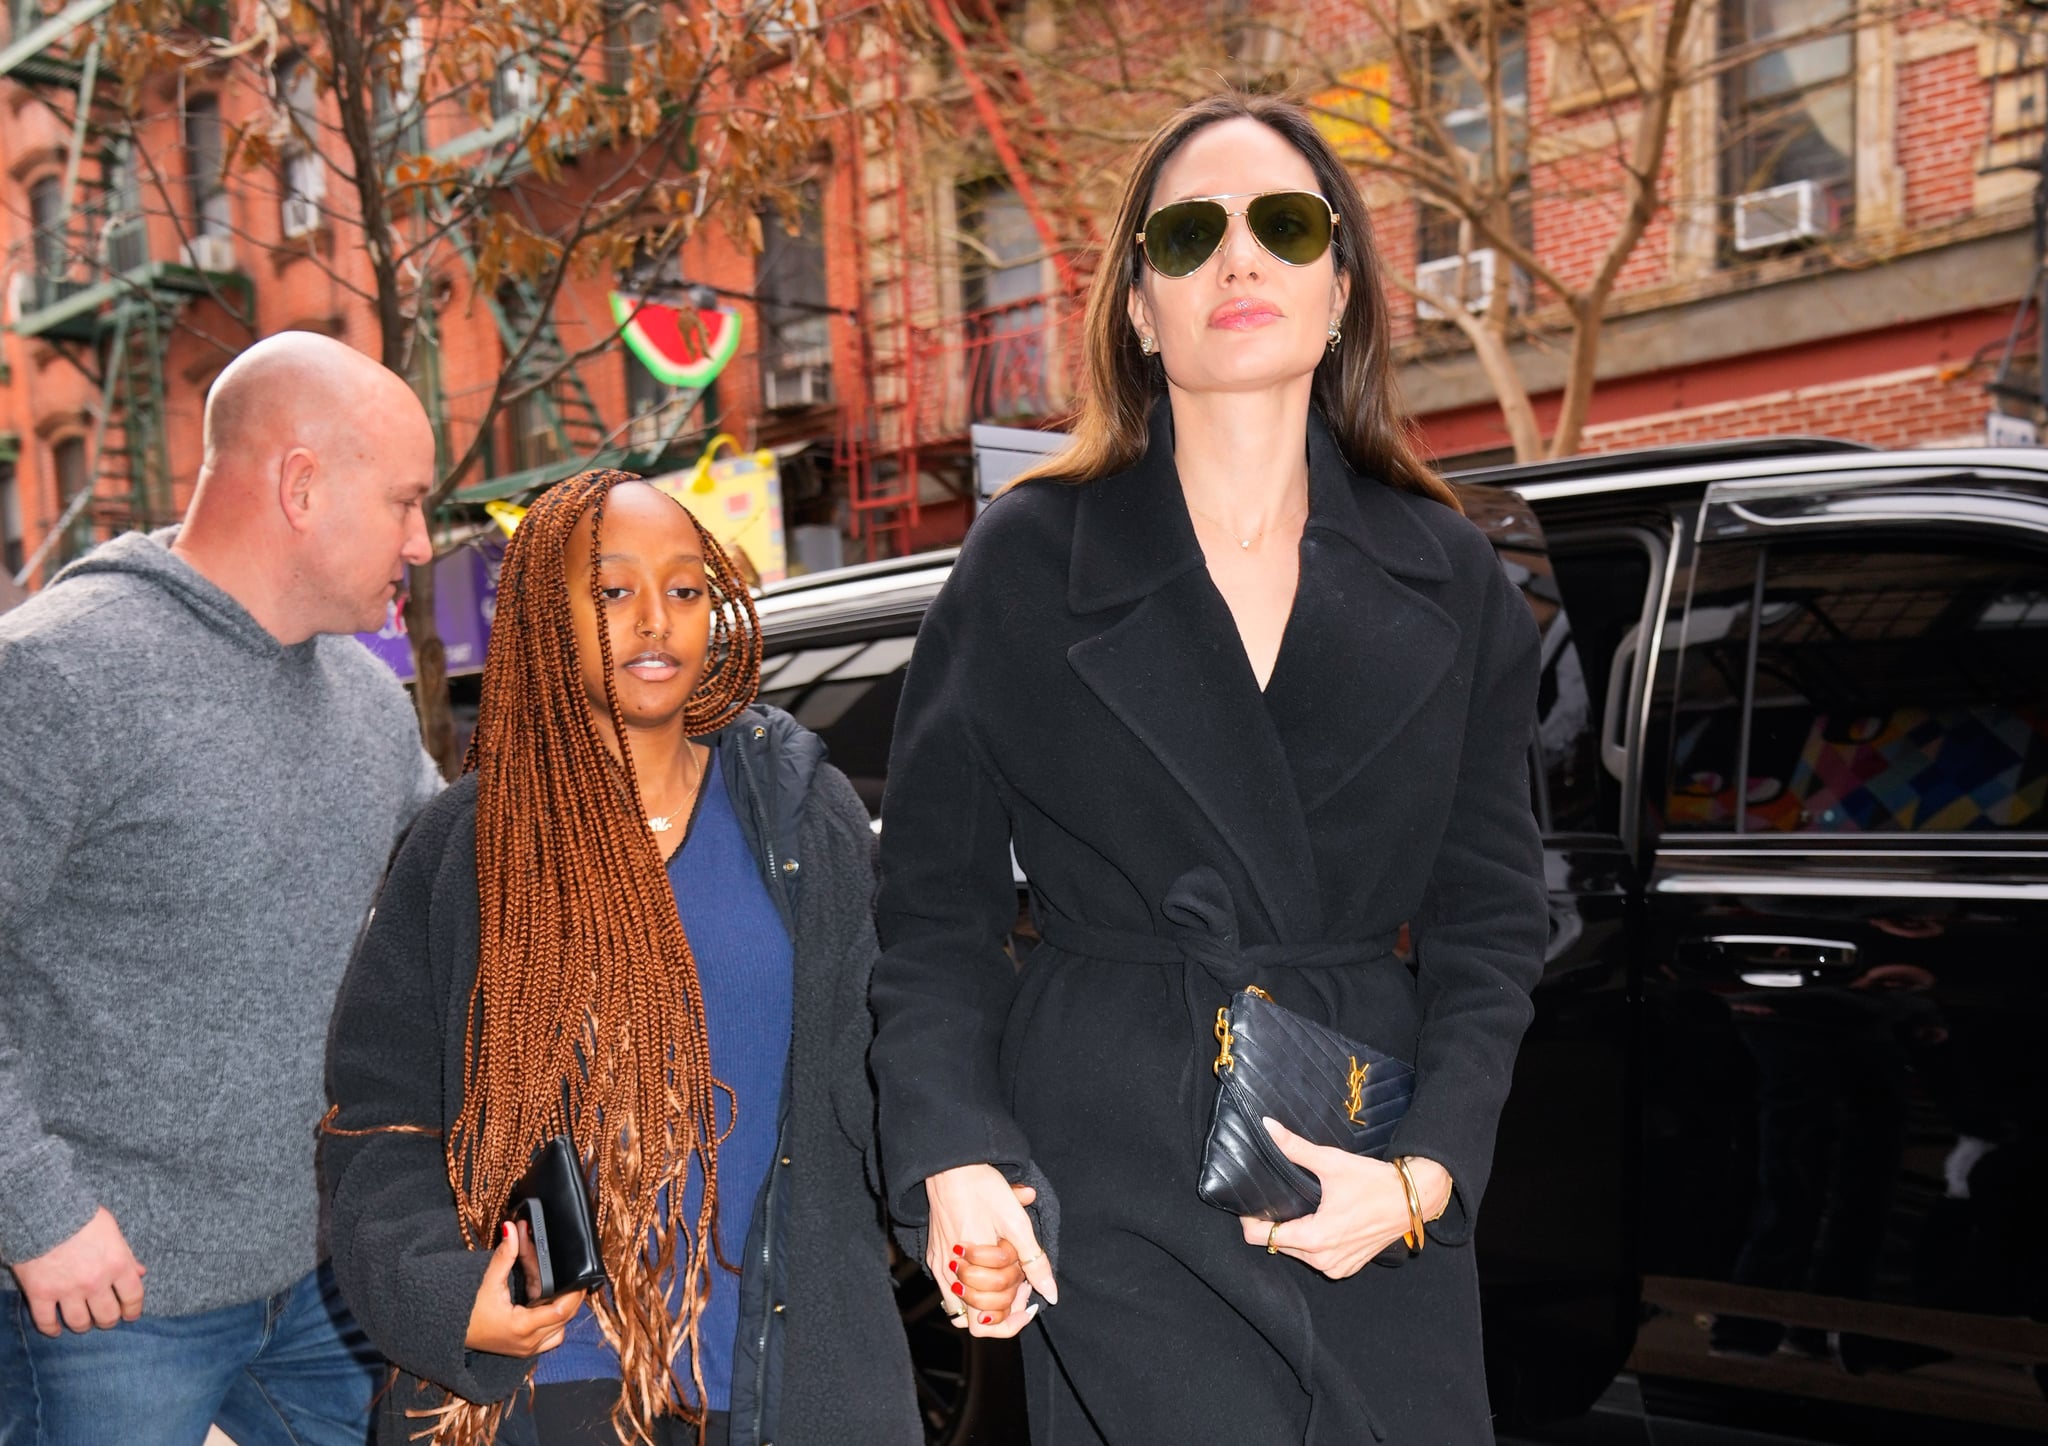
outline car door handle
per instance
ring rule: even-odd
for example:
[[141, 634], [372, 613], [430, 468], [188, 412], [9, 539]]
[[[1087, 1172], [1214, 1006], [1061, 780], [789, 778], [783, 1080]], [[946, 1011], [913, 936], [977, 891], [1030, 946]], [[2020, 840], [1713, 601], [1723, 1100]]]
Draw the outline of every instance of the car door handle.
[[1755, 934], [1726, 934], [1707, 937], [1703, 942], [1717, 963], [1742, 966], [1762, 966], [1784, 970], [1838, 970], [1854, 967], [1858, 948], [1853, 942], [1802, 936]]

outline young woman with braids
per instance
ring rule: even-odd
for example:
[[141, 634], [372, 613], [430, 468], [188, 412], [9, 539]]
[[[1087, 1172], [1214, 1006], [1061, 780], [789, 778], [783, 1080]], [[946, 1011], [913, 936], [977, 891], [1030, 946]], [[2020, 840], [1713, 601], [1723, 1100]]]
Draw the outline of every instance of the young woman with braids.
[[[369, 1334], [397, 1368], [379, 1418], [381, 1439], [473, 1446], [488, 1442], [915, 1443], [922, 1439], [876, 1197], [865, 990], [877, 949], [871, 921], [872, 837], [864, 809], [817, 739], [784, 714], [754, 705], [761, 645], [750, 600], [718, 545], [675, 500], [625, 473], [589, 472], [553, 488], [530, 509], [507, 549], [468, 774], [424, 814], [397, 858], [342, 991], [333, 1034], [325, 1163], [337, 1279]], [[512, 1302], [507, 1279], [525, 1241], [502, 1224], [507, 1194], [538, 1142], [571, 1131], [590, 1177], [607, 1287], [527, 1307]], [[960, 1298], [993, 1308], [1011, 1302], [1021, 1275], [1006, 1251], [969, 1271]]]

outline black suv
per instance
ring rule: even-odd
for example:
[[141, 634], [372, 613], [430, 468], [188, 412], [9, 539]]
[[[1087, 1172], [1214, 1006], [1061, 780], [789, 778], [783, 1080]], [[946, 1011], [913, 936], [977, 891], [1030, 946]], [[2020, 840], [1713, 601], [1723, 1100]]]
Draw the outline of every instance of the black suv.
[[[2048, 455], [2016, 450], [1884, 451], [1798, 439], [1648, 451], [1465, 474], [1454, 480], [1541, 624], [1544, 662], [1534, 804], [1546, 836], [1552, 942], [1500, 1138], [1479, 1244], [1492, 1398], [1505, 1425], [1579, 1417], [1622, 1377], [1647, 1419], [1713, 1419], [1810, 1439], [1901, 1442], [2034, 1440], [2048, 1434]], [[920, 616], [951, 563], [936, 554], [794, 581], [764, 595], [764, 695], [821, 733], [871, 809], [878, 812], [899, 688]], [[1004, 1350], [964, 1350], [908, 1261], [901, 1275], [934, 1442], [1018, 1440], [1013, 1360]]]

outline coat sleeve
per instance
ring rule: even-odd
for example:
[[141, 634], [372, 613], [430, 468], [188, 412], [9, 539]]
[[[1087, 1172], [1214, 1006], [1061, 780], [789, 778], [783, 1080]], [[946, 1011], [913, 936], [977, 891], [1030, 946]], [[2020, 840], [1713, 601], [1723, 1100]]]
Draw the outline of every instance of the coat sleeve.
[[1468, 1243], [1490, 1171], [1496, 1132], [1522, 1036], [1533, 1013], [1530, 994], [1541, 973], [1548, 930], [1541, 841], [1531, 803], [1529, 768], [1539, 669], [1538, 637], [1533, 617], [1514, 585], [1489, 556], [1487, 594], [1476, 651], [1475, 674], [1452, 805], [1418, 922], [1418, 990], [1422, 1016], [1415, 1097], [1388, 1151], [1437, 1161], [1451, 1173], [1454, 1200], [1429, 1235], [1444, 1244]]
[[[76, 727], [83, 714], [68, 682], [20, 643], [0, 642], [0, 717], [4, 717], [6, 744], [0, 747], [0, 938], [11, 937], [44, 901], [62, 869], [85, 810], [85, 782], [99, 771], [94, 730]], [[75, 1170], [70, 1144], [45, 1128], [34, 1099], [21, 1050], [20, 1024], [5, 1002], [23, 983], [0, 974], [0, 1261], [30, 1261], [69, 1239], [93, 1219], [98, 1203], [93, 1189]]]
[[374, 1344], [397, 1366], [473, 1402], [492, 1402], [508, 1397], [527, 1376], [532, 1360], [469, 1350], [464, 1343], [472, 1306], [490, 1257], [488, 1250], [465, 1247], [443, 1158], [443, 1069], [449, 1031], [451, 968], [437, 965], [429, 944], [434, 892], [455, 811], [444, 802], [426, 814], [400, 851], [341, 988], [330, 1040], [328, 1079], [334, 1110], [323, 1132], [322, 1171], [328, 1194], [333, 1265], [345, 1298]]
[[878, 845], [864, 806], [845, 777], [829, 765], [821, 769], [803, 825], [804, 857], [823, 867], [809, 868], [800, 928], [817, 933], [829, 958], [834, 1002], [857, 1001], [851, 1010], [836, 1010], [830, 1052], [830, 1092], [834, 1117], [843, 1135], [860, 1154], [867, 1183], [877, 1198], [881, 1196], [875, 1093], [867, 1062], [874, 1031], [872, 1013], [865, 1007], [879, 950], [874, 921]]
[[884, 803], [879, 928], [882, 950], [871, 992], [877, 1033], [870, 1057], [877, 1088], [882, 1168], [892, 1212], [904, 1226], [921, 1226], [928, 1214], [923, 1181], [938, 1171], [971, 1163], [993, 1163], [1015, 1182], [1043, 1185], [1023, 1133], [1005, 1106], [998, 1080], [998, 1048], [1017, 979], [1006, 941], [1017, 911], [1008, 815], [970, 713], [977, 658], [985, 665], [995, 656], [969, 647], [962, 626], [974, 603], [971, 545], [922, 624], [898, 713]]

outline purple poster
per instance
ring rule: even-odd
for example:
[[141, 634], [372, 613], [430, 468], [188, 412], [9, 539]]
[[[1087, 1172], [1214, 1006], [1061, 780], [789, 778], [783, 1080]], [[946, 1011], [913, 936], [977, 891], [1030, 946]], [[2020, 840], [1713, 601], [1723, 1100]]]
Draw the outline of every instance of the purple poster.
[[[451, 676], [482, 671], [491, 621], [494, 613], [498, 575], [504, 551], [503, 538], [491, 535], [440, 558], [435, 570], [436, 614], [446, 653], [446, 669]], [[383, 629], [358, 634], [358, 638], [393, 670], [402, 682], [410, 682], [415, 677], [410, 642], [398, 603], [390, 605]]]

